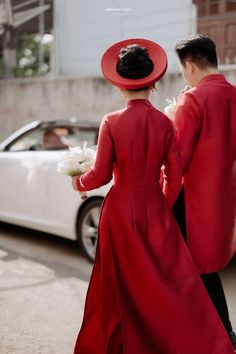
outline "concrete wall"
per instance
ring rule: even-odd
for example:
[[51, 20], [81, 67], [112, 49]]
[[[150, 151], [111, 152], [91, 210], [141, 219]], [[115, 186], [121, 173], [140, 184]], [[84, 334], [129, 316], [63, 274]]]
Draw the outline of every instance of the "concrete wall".
[[102, 115], [109, 110], [111, 106], [118, 106], [119, 96], [115, 94], [105, 82], [101, 79], [64, 79], [33, 79], [0, 81], [0, 140], [26, 123], [35, 120], [44, 120], [68, 118], [73, 116], [77, 116], [83, 120], [100, 120]]
[[[41, 79], [5, 80], [0, 81], [0, 141], [19, 128], [23, 125], [34, 120], [40, 120], [61, 119], [75, 116], [84, 120], [93, 120], [100, 121], [105, 113], [124, 107], [124, 103], [117, 89], [106, 83], [103, 79], [97, 78], [90, 79], [82, 78], [60, 78], [56, 79], [48, 78]], [[158, 108], [162, 110], [166, 104], [165, 99], [168, 98], [176, 97], [181, 89], [186, 85], [179, 74], [167, 74], [165, 78], [156, 85], [157, 91], [152, 94], [151, 101]], [[227, 77], [232, 83], [236, 83], [236, 70], [225, 71]]]

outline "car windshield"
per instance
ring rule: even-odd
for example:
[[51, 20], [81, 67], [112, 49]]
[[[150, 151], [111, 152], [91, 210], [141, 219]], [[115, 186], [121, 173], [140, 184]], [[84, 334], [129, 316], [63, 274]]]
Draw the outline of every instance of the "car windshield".
[[97, 143], [97, 139], [98, 129], [94, 128], [86, 128], [62, 126], [56, 127], [48, 127], [44, 128], [40, 127], [29, 131], [18, 138], [8, 145], [6, 150], [11, 151], [28, 151], [59, 150], [66, 149], [70, 146], [80, 146], [86, 141], [89, 146], [95, 145]]

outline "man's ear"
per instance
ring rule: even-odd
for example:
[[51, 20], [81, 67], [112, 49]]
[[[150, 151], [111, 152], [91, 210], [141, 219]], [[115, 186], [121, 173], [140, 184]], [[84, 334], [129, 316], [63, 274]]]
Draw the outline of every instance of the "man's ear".
[[196, 66], [192, 61], [187, 61], [186, 60], [185, 65], [189, 73], [192, 74], [195, 72]]

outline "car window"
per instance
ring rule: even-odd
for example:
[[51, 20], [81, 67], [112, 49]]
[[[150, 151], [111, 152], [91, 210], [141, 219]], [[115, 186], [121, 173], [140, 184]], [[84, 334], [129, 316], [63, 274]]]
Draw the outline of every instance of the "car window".
[[66, 126], [59, 126], [53, 127], [37, 128], [26, 133], [19, 138], [8, 146], [7, 151], [29, 151], [56, 150], [60, 150], [68, 148], [70, 146], [80, 146], [86, 141], [89, 147], [97, 144], [98, 129], [94, 128], [85, 128]]
[[90, 146], [95, 145], [97, 141], [97, 129], [88, 128], [70, 127], [56, 127], [54, 128], [45, 130], [43, 137], [43, 141], [42, 150], [56, 150], [66, 148], [70, 146], [82, 146], [85, 141]]
[[43, 133], [41, 129], [37, 128], [37, 129], [32, 130], [24, 134], [19, 138], [8, 146], [7, 150], [10, 151], [21, 151], [38, 150], [41, 145], [42, 145], [43, 137]]
[[71, 134], [66, 137], [64, 137], [64, 142], [67, 137], [67, 141], [71, 146], [81, 145], [86, 141], [89, 147], [90, 146], [97, 144], [97, 141], [98, 129], [74, 128], [73, 130], [73, 134]]

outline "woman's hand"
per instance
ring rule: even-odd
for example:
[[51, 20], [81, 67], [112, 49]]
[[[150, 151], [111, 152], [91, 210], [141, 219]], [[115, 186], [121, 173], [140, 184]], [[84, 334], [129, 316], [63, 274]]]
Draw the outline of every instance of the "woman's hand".
[[78, 192], [79, 192], [79, 191], [77, 187], [76, 180], [78, 176], [74, 176], [73, 178], [72, 176], [72, 183], [71, 181], [73, 189]]
[[76, 180], [79, 176], [74, 176], [76, 177], [72, 177], [72, 186], [75, 191], [79, 192], [82, 200], [88, 199], [87, 198], [87, 193], [85, 192], [79, 191], [77, 187]]

